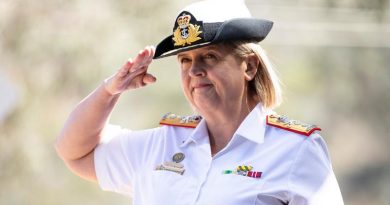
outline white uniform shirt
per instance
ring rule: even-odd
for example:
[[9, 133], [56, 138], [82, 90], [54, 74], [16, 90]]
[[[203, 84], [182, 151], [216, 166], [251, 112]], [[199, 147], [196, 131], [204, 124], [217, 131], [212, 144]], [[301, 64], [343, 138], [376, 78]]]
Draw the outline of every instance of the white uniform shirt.
[[[250, 205], [277, 205], [281, 204], [298, 205], [315, 205], [319, 204], [334, 205], [339, 205], [343, 204], [339, 188], [331, 164], [328, 152], [325, 143], [318, 133], [313, 133], [309, 137], [275, 127], [266, 124], [266, 115], [259, 104], [244, 120], [227, 146], [213, 157], [211, 157], [210, 144], [206, 124], [203, 119], [196, 128], [188, 128], [166, 125], [154, 129], [138, 131], [123, 130], [109, 141], [101, 144], [95, 149], [95, 167], [99, 183], [102, 189], [129, 195], [133, 198], [133, 205], [147, 204], [186, 205], [220, 205]], [[171, 160], [175, 153], [182, 153], [186, 156], [180, 163], [184, 166], [185, 171], [183, 175], [168, 170], [156, 170], [157, 166]], [[262, 172], [261, 178], [256, 178], [234, 174], [224, 174], [224, 170], [234, 170], [240, 165], [253, 166], [252, 171]]]

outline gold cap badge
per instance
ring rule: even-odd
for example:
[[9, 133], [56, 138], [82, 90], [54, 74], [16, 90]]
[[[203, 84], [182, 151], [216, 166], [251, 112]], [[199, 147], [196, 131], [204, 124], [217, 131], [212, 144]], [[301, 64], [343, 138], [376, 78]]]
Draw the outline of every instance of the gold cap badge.
[[174, 28], [173, 36], [174, 46], [181, 46], [190, 45], [193, 43], [202, 39], [199, 35], [203, 32], [201, 31], [200, 30], [200, 25], [195, 24], [197, 23], [197, 22], [195, 18], [190, 14], [185, 12], [182, 12], [177, 18], [175, 25], [175, 30]]

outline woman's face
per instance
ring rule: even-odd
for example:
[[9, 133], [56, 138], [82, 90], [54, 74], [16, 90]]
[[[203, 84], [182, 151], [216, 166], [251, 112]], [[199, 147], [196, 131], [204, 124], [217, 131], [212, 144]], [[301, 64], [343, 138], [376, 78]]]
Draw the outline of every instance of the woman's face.
[[187, 98], [196, 109], [202, 113], [217, 109], [234, 109], [238, 106], [242, 106], [246, 99], [246, 84], [248, 77], [245, 72], [247, 67], [245, 61], [235, 56], [231, 50], [221, 45], [212, 45], [204, 47], [180, 53], [177, 55], [181, 70], [181, 76], [184, 93]]

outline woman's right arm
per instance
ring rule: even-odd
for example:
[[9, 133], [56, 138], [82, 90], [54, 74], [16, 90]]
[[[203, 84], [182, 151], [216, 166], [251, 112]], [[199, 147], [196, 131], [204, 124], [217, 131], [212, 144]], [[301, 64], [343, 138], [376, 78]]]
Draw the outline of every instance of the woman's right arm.
[[104, 129], [107, 123], [110, 114], [121, 94], [124, 91], [138, 88], [155, 82], [156, 78], [147, 72], [148, 67], [152, 60], [155, 51], [153, 47], [147, 47], [141, 51], [132, 61], [131, 59], [115, 74], [109, 78], [78, 104], [76, 108], [72, 111], [55, 143], [55, 147], [59, 155], [66, 165], [76, 174], [83, 178], [93, 181], [97, 181], [94, 165], [94, 149], [99, 143]]

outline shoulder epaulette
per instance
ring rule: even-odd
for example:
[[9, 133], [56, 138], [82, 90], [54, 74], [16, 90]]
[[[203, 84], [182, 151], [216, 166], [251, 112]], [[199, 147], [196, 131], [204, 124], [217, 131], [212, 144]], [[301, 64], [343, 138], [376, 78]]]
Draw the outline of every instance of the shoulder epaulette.
[[273, 114], [267, 116], [266, 121], [267, 125], [273, 126], [276, 127], [293, 132], [307, 136], [310, 136], [313, 132], [317, 130], [320, 131], [321, 129], [315, 125], [311, 125], [295, 120], [291, 120], [289, 119], [285, 116]]
[[195, 128], [198, 124], [202, 118], [202, 117], [198, 115], [190, 116], [184, 116], [184, 117], [176, 115], [171, 113], [168, 113], [164, 115], [160, 121], [159, 125], [164, 125], [177, 126], [191, 128]]

